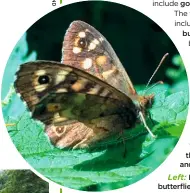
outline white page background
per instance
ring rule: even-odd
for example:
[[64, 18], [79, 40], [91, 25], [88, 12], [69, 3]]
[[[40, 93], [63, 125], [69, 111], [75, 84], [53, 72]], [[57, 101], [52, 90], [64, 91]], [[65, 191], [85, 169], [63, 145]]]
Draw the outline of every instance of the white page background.
[[[60, 6], [53, 7], [51, 4], [51, 0], [34, 0], [30, 1], [22, 0], [3, 0], [0, 5], [0, 21], [1, 25], [0, 36], [0, 80], [2, 81], [4, 68], [13, 48], [19, 39], [28, 28], [39, 19], [46, 14], [59, 7]], [[134, 193], [139, 191], [144, 192], [148, 190], [154, 192], [154, 193], [166, 191], [157, 189], [157, 183], [166, 184], [170, 182], [167, 179], [169, 174], [177, 174], [182, 173], [188, 175], [188, 168], [179, 168], [179, 162], [185, 162], [185, 153], [189, 152], [190, 142], [189, 135], [190, 137], [190, 128], [189, 130], [190, 122], [188, 119], [182, 135], [176, 147], [163, 164], [152, 173], [145, 178], [132, 185], [121, 189], [115, 190], [115, 192], [127, 192]], [[152, 0], [116, 0], [114, 1], [133, 8], [143, 13], [157, 23], [169, 36], [173, 41], [180, 53], [185, 64], [188, 76], [190, 72], [190, 48], [188, 45], [188, 37], [182, 37], [181, 32], [181, 28], [187, 32], [189, 27], [180, 28], [182, 27], [174, 27], [174, 20], [176, 19], [174, 15], [174, 9], [179, 9], [175, 7], [152, 7]], [[31, 169], [29, 165], [21, 156], [17, 151], [7, 133], [2, 114], [1, 111], [0, 122], [0, 153], [1, 157], [0, 162], [0, 169]], [[50, 193], [59, 193], [59, 186], [54, 183], [50, 183]], [[63, 187], [63, 192], [75, 193], [80, 191], [70, 189]], [[77, 2], [72, 0], [63, 0], [62, 6], [70, 3]], [[168, 192], [184, 192], [188, 190], [166, 190]], [[34, 172], [44, 179], [48, 180], [32, 169]], [[188, 12], [189, 7], [181, 9]], [[173, 184], [181, 183], [178, 181], [172, 181]], [[190, 15], [185, 19], [190, 20]], [[177, 20], [180, 20], [179, 16]]]

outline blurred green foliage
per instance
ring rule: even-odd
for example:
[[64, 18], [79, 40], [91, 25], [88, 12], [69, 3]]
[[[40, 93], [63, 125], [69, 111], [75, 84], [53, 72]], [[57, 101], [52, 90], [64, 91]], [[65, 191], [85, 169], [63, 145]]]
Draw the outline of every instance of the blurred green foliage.
[[182, 59], [179, 54], [177, 55], [175, 55], [172, 60], [172, 62], [175, 66], [177, 68], [169, 68], [167, 69], [166, 74], [169, 78], [173, 79], [174, 82], [178, 82], [180, 78], [180, 80], [186, 80], [187, 78], [186, 72]]
[[8, 170], [4, 171], [0, 171], [0, 193], [49, 193], [49, 190], [48, 183], [44, 181], [33, 173], [32, 171], [28, 170]]
[[[96, 191], [110, 190], [126, 186], [135, 182], [146, 176], [159, 166], [168, 156], [175, 146], [179, 138], [184, 127], [188, 110], [188, 84], [186, 72], [181, 58], [172, 42], [162, 30], [150, 20], [135, 11], [125, 7], [106, 2], [82, 2], [84, 3], [75, 4], [64, 7], [44, 17], [32, 26], [19, 42], [13, 51], [6, 67], [3, 82], [2, 96], [3, 111], [5, 122], [14, 124], [7, 127], [9, 133], [15, 145], [24, 158], [39, 172], [51, 180], [68, 187], [81, 190]], [[151, 116], [155, 123], [154, 127], [150, 121], [148, 123], [158, 138], [152, 139], [146, 132], [143, 126], [139, 125], [134, 129], [125, 132], [127, 152], [126, 158], [123, 158], [123, 153], [124, 147], [122, 141], [117, 139], [117, 136], [98, 144], [94, 148], [87, 150], [60, 150], [51, 145], [43, 130], [44, 126], [40, 123], [31, 119], [30, 115], [25, 106], [16, 94], [12, 86], [13, 78], [8, 76], [9, 72], [15, 73], [16, 69], [20, 64], [30, 60], [41, 59], [60, 60], [61, 56], [61, 42], [66, 29], [71, 21], [80, 19], [90, 23], [106, 34], [115, 46], [122, 59], [126, 58], [124, 65], [134, 81], [139, 94], [144, 89], [144, 85], [152, 73], [160, 58], [165, 52], [172, 52], [169, 59], [166, 60], [154, 79], [154, 82], [161, 79], [165, 81], [165, 85], [159, 85], [150, 90], [147, 94], [155, 93], [155, 102], [150, 110]], [[119, 37], [114, 30], [117, 26]], [[126, 41], [128, 45], [122, 43]], [[12, 56], [17, 56], [17, 58], [12, 58]], [[73, 14], [70, 16], [71, 9]]]

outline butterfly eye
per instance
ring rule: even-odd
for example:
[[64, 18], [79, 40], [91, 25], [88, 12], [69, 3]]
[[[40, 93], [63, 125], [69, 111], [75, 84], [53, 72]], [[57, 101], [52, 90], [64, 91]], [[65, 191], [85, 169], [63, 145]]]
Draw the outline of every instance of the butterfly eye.
[[78, 42], [78, 46], [81, 48], [85, 48], [87, 43], [85, 38], [81, 38]]
[[41, 75], [43, 76], [39, 76], [38, 81], [39, 84], [47, 84], [51, 81], [50, 80], [49, 76], [45, 75]]

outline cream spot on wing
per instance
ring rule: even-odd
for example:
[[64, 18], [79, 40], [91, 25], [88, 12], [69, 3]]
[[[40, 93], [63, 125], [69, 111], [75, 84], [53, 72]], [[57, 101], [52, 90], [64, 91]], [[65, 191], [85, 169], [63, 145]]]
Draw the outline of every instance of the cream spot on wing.
[[68, 76], [69, 73], [71, 73], [65, 70], [62, 70], [58, 72], [55, 79], [55, 83], [57, 84], [65, 80], [67, 74]]
[[65, 88], [60, 88], [56, 90], [56, 93], [64, 93], [69, 91]]
[[88, 93], [89, 94], [93, 94], [91, 95], [97, 94], [99, 90], [96, 88], [91, 89]]
[[35, 72], [35, 75], [39, 76], [44, 75], [46, 74], [46, 70], [39, 70]]
[[118, 72], [117, 71], [116, 67], [113, 67], [113, 68], [109, 70], [102, 73], [102, 76], [106, 79], [114, 73]]
[[82, 63], [82, 67], [85, 69], [89, 69], [92, 65], [92, 59], [88, 58], [86, 58]]
[[73, 84], [71, 88], [76, 92], [80, 91], [80, 90], [84, 89], [88, 81], [85, 79], [81, 79], [79, 80], [75, 83]]
[[96, 87], [89, 89], [91, 90], [86, 93], [90, 94], [96, 94], [100, 91], [101, 87], [98, 85], [94, 86]]
[[78, 33], [78, 35], [81, 39], [82, 38], [86, 37], [86, 33], [82, 31]]
[[[59, 72], [63, 72], [64, 73], [68, 72], [68, 73], [72, 71], [72, 68], [69, 68], [69, 67], [64, 67], [64, 70]], [[64, 72], [63, 71], [64, 71]]]
[[97, 39], [94, 39], [92, 42], [97, 45], [100, 43]]
[[96, 58], [96, 64], [101, 66], [105, 64], [106, 64], [107, 57], [103, 55], [104, 56], [100, 56]]
[[[67, 120], [67, 118], [65, 117], [61, 117], [59, 113], [58, 112], [54, 114], [54, 118], [53, 119], [54, 123], [63, 122]], [[63, 128], [63, 127], [62, 126], [62, 128]]]
[[99, 43], [100, 42], [96, 39], [92, 40], [92, 41], [88, 47], [88, 51], [93, 50], [94, 50]]
[[[61, 70], [57, 73], [60, 75], [65, 75], [69, 74], [70, 71], [66, 70]], [[72, 71], [71, 68], [70, 70]]]
[[101, 37], [99, 38], [100, 42], [103, 42], [105, 40]]
[[73, 53], [77, 54], [81, 52], [82, 50], [82, 48], [76, 47], [73, 48]]
[[93, 50], [96, 48], [96, 44], [92, 42], [91, 42], [89, 46], [88, 47], [88, 51]]
[[42, 84], [44, 85], [40, 85], [34, 86], [34, 88], [37, 92], [41, 92], [47, 89], [48, 85], [49, 84]]
[[65, 80], [66, 76], [64, 75], [57, 75], [56, 78], [55, 83], [57, 84]]

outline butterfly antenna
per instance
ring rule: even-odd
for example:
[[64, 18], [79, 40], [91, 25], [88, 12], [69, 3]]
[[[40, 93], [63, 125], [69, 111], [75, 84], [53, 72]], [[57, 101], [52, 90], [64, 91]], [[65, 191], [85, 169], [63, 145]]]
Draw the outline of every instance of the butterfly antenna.
[[159, 81], [157, 82], [150, 87], [145, 90], [144, 95], [150, 90], [159, 84], [163, 84], [165, 82], [161, 81]]
[[160, 67], [163, 63], [165, 59], [169, 54], [170, 53], [166, 53], [162, 58], [159, 64], [150, 78], [146, 86], [146, 89], [148, 87], [154, 76]]

